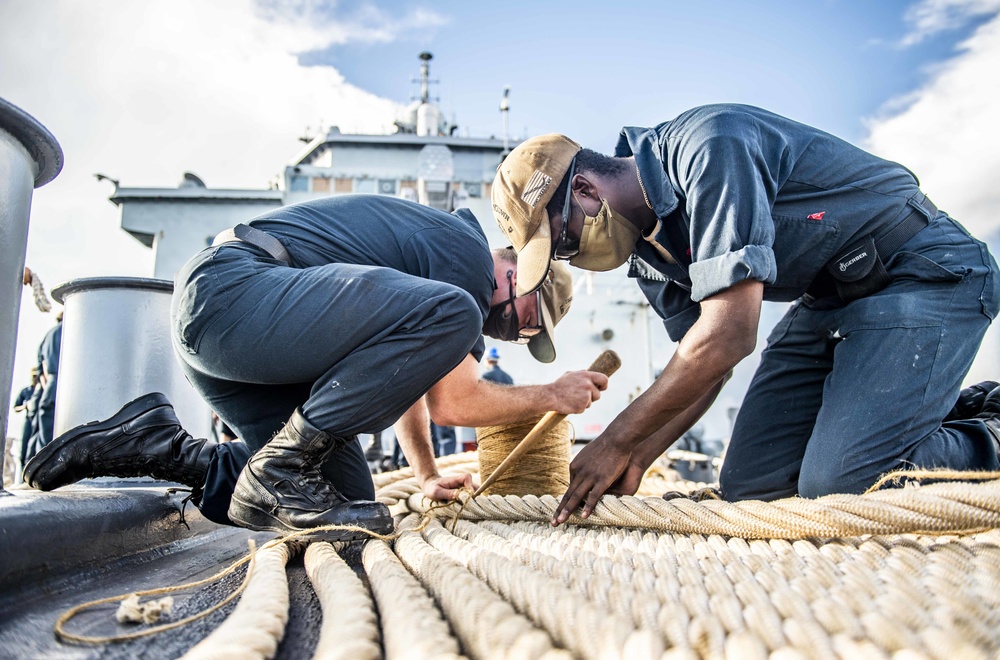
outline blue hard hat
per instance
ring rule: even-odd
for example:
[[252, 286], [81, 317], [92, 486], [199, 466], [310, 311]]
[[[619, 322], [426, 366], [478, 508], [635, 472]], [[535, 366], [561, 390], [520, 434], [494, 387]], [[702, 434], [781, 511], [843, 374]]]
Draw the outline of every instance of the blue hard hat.
[[495, 347], [491, 347], [487, 353], [487, 359], [491, 359], [498, 360], [500, 356], [498, 349]]

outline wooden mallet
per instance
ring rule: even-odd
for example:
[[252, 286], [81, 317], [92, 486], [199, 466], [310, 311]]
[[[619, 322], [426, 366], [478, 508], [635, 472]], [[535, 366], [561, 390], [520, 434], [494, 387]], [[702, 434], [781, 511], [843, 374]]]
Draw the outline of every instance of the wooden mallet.
[[[554, 427], [566, 418], [566, 414], [548, 411], [525, 437], [482, 484], [473, 495], [473, 497], [480, 495], [486, 488], [492, 484], [522, 456]], [[620, 357], [613, 350], [605, 350], [590, 366], [588, 370], [602, 373], [609, 377], [621, 366]]]

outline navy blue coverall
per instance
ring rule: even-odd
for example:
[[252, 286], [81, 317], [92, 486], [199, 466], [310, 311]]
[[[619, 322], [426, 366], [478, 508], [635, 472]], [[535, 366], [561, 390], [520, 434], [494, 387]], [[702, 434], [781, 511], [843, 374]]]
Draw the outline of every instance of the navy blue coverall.
[[39, 373], [44, 374], [43, 385], [36, 411], [36, 422], [28, 459], [53, 440], [55, 411], [59, 364], [61, 348], [62, 321], [58, 321], [56, 325], [47, 332], [39, 346], [38, 355], [38, 365]]
[[[492, 256], [480, 224], [467, 209], [449, 213], [400, 199], [374, 195], [344, 195], [283, 207], [256, 217], [248, 224], [277, 238], [290, 253], [291, 263], [282, 262], [251, 243], [231, 242], [207, 248], [194, 257], [176, 276], [172, 309], [173, 343], [188, 379], [217, 414], [246, 443], [223, 443], [216, 450], [199, 507], [208, 518], [223, 523], [236, 478], [252, 451], [258, 450], [283, 426], [297, 406], [315, 427], [344, 438], [387, 428], [470, 353], [478, 360], [486, 348], [481, 332], [495, 287]], [[355, 438], [322, 466], [325, 475], [347, 499], [374, 499], [374, 488], [361, 445]]]
[[[827, 133], [751, 106], [726, 104], [698, 107], [654, 128], [624, 127], [615, 154], [634, 157], [649, 203], [659, 218], [657, 226], [637, 242], [631, 272], [677, 342], [700, 316], [700, 301], [747, 279], [764, 283], [764, 300], [795, 302], [772, 332], [736, 420], [720, 478], [723, 495], [730, 500], [862, 492], [884, 473], [905, 467], [995, 470], [1000, 466], [992, 437], [980, 419], [941, 423], [954, 402], [985, 333], [998, 310], [997, 266], [984, 244], [925, 198], [914, 175], [901, 165], [883, 160]], [[892, 282], [880, 290], [846, 303], [833, 291], [817, 292], [813, 287], [825, 265], [844, 248], [867, 236], [879, 238], [917, 213], [930, 223], [890, 254], [880, 255]]]
[[20, 478], [20, 471], [30, 458], [31, 446], [31, 439], [35, 432], [36, 422], [37, 404], [41, 394], [41, 383], [33, 386], [27, 386], [20, 391], [15, 401], [15, 407], [24, 406], [24, 419], [18, 452], [19, 472], [16, 478]]

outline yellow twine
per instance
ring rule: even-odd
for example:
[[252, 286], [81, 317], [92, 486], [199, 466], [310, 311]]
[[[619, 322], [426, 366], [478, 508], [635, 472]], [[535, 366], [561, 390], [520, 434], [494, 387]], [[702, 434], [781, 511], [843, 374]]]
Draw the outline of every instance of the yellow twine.
[[[481, 494], [524, 495], [563, 494], [569, 486], [570, 439], [571, 425], [564, 420], [553, 427], [513, 465]], [[538, 419], [504, 425], [478, 428], [477, 433], [480, 475], [484, 482], [535, 426]]]

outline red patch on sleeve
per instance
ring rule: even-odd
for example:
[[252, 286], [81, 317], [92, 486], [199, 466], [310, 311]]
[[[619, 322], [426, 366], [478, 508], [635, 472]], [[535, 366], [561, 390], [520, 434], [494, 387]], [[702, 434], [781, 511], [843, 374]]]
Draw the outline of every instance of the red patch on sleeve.
[[808, 219], [815, 220], [822, 220], [825, 213], [825, 211], [821, 211], [821, 212], [811, 214], [807, 216]]

